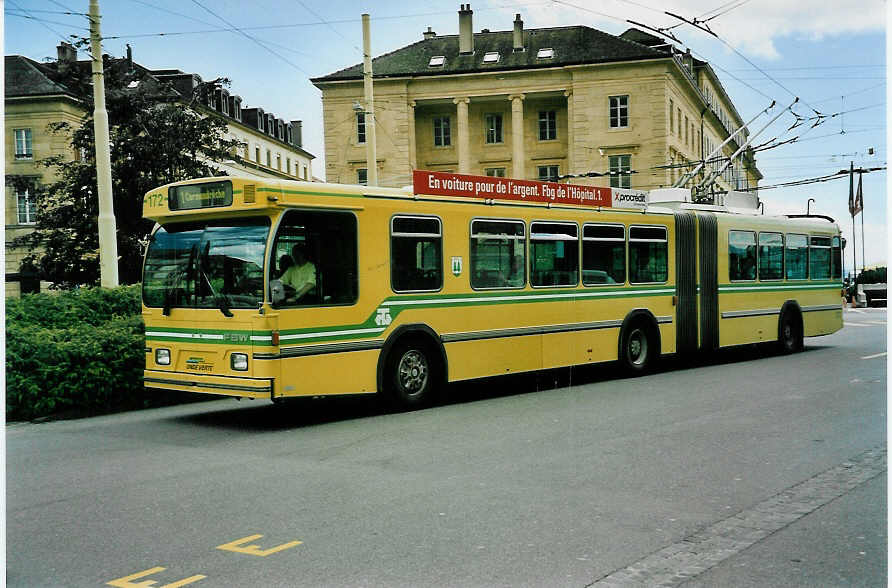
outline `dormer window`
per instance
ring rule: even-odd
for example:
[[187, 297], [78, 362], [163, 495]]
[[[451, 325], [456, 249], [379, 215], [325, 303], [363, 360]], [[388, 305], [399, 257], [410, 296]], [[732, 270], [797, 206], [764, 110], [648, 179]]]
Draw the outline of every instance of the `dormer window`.
[[429, 67], [442, 67], [445, 62], [445, 56], [434, 56], [430, 58]]
[[500, 58], [500, 54], [497, 52], [488, 52], [484, 54], [483, 63], [497, 63]]
[[550, 59], [554, 57], [554, 48], [540, 48], [537, 53], [537, 59]]

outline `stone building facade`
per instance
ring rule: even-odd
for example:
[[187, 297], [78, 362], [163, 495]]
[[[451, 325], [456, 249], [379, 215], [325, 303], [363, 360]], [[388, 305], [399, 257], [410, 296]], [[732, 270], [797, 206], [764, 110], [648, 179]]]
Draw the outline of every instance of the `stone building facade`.
[[[636, 28], [615, 36], [584, 26], [526, 29], [518, 14], [511, 30], [473, 32], [471, 5], [461, 5], [458, 35], [439, 36], [429, 28], [422, 40], [373, 59], [378, 178], [381, 186], [409, 185], [413, 169], [550, 180], [572, 177], [570, 181], [646, 189], [672, 185], [690, 162], [700, 160], [743, 122], [711, 66]], [[362, 64], [311, 80], [322, 91], [327, 181], [360, 184], [368, 177], [365, 147], [367, 108], [363, 100]], [[717, 181], [720, 189], [754, 188], [761, 177], [750, 151]], [[725, 149], [728, 156], [739, 146], [734, 140]]]

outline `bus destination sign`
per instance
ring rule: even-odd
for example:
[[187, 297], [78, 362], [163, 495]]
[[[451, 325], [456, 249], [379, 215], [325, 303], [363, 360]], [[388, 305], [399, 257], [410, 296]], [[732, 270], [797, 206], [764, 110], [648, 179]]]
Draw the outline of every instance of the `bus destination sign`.
[[174, 186], [169, 189], [168, 200], [170, 210], [189, 210], [216, 207], [229, 206], [233, 203], [232, 184], [229, 180], [215, 182]]
[[468, 198], [578, 205], [594, 207], [607, 207], [640, 208], [646, 203], [646, 193], [636, 193], [637, 198], [630, 197], [630, 190], [619, 190], [603, 187], [523, 180], [518, 179], [415, 170], [413, 174], [413, 186], [415, 194], [464, 197]]

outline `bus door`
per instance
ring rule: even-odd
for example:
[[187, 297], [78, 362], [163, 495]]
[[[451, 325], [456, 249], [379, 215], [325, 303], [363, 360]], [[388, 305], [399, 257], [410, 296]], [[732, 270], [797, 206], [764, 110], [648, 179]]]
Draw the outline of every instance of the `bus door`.
[[676, 294], [677, 298], [676, 315], [676, 352], [681, 355], [692, 353], [697, 349], [697, 261], [696, 238], [696, 216], [691, 212], [675, 212]]
[[719, 343], [718, 269], [717, 222], [715, 215], [711, 213], [698, 212], [699, 270], [700, 278], [699, 282], [700, 298], [700, 350], [713, 350], [718, 349]]

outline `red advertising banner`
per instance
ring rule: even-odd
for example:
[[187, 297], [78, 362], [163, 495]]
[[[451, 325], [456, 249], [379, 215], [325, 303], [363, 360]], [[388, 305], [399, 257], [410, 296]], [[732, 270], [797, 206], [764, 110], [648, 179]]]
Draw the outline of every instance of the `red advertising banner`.
[[611, 188], [534, 181], [506, 178], [413, 170], [413, 186], [415, 194], [420, 194], [514, 201], [608, 207], [612, 207], [612, 195]]

